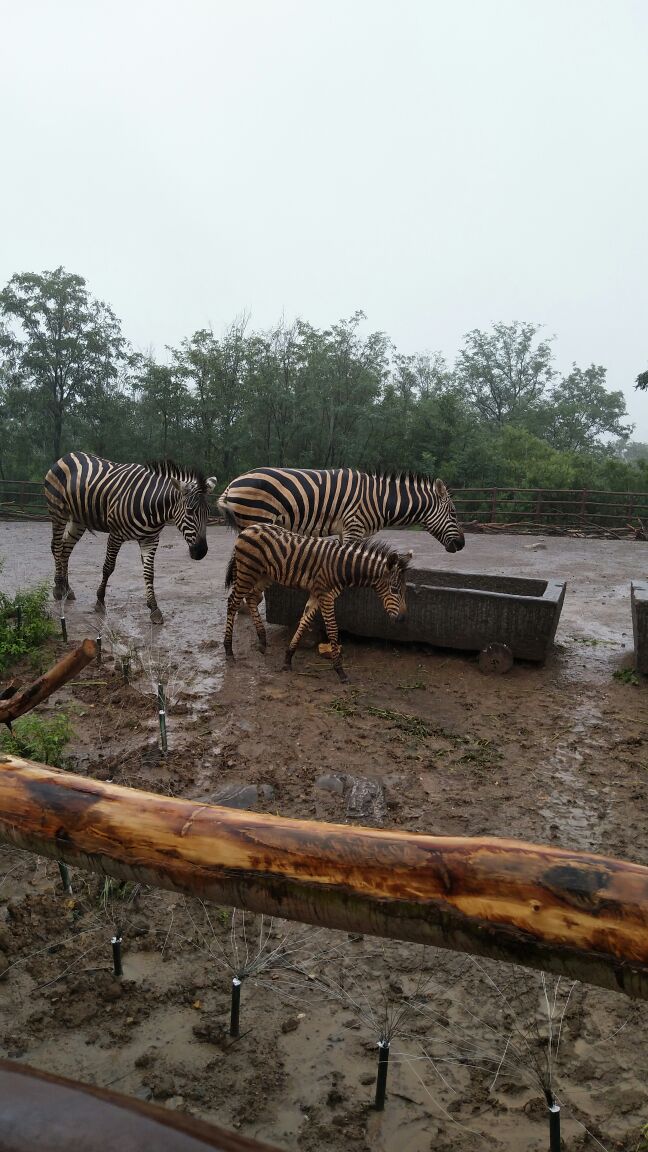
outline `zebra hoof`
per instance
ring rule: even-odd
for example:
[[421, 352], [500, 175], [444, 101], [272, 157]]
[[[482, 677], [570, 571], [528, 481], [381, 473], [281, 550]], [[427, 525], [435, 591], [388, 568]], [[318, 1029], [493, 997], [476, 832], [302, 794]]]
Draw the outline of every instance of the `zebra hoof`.
[[104, 615], [106, 611], [105, 604], [103, 600], [97, 599], [95, 606], [95, 612], [99, 614]]
[[267, 648], [266, 644], [263, 644], [259, 642], [257, 645], [258, 651], [265, 656]]
[[235, 658], [232, 652], [226, 652], [225, 655], [226, 662], [229, 664], [234, 664], [235, 662]]
[[76, 598], [74, 593], [72, 589], [68, 587], [67, 591], [65, 595], [66, 600], [70, 601], [74, 601]]
[[163, 616], [159, 608], [155, 608], [155, 609], [151, 611], [150, 616], [151, 622], [154, 624], [162, 624], [164, 620]]
[[290, 673], [292, 670], [292, 665], [285, 661], [281, 668], [281, 671], [284, 672]]
[[339, 679], [342, 683], [349, 683], [349, 677], [341, 666], [334, 668], [337, 674]]

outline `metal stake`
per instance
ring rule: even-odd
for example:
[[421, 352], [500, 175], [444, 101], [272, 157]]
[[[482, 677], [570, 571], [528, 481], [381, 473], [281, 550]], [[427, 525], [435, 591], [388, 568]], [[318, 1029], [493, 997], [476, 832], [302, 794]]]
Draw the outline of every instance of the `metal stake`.
[[114, 936], [111, 940], [113, 960], [114, 974], [117, 977], [121, 977], [123, 974], [121, 954], [122, 937]]
[[229, 1033], [231, 1037], [239, 1037], [240, 998], [241, 988], [241, 980], [234, 976], [232, 981], [231, 1004], [230, 1027]]
[[555, 1102], [549, 1106], [550, 1152], [561, 1152], [561, 1135], [560, 1112], [560, 1106]]
[[57, 861], [63, 888], [66, 893], [70, 894], [72, 893], [72, 889], [68, 865], [61, 861]]
[[96, 639], [97, 653], [97, 664], [101, 666], [102, 660], [102, 638], [100, 634]]
[[64, 615], [61, 615], [60, 620], [61, 630], [63, 639], [66, 643], [68, 638], [67, 633], [66, 619]]
[[166, 713], [164, 687], [163, 683], [158, 683], [157, 690], [160, 733], [160, 740], [161, 750], [163, 754], [167, 754], [168, 748], [166, 722]]
[[380, 1111], [384, 1110], [386, 1094], [386, 1089], [389, 1055], [390, 1045], [389, 1041], [381, 1040], [378, 1045], [379, 1050], [375, 1100], [375, 1109]]

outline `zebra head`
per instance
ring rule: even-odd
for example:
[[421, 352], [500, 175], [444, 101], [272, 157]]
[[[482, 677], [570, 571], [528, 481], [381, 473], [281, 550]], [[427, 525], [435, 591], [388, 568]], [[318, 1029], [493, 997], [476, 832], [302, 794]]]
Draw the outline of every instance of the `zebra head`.
[[459, 525], [455, 508], [450, 496], [442, 480], [438, 478], [434, 480], [432, 488], [433, 499], [429, 508], [422, 518], [422, 524], [445, 548], [447, 552], [454, 553], [464, 548], [465, 544], [464, 535]]
[[374, 587], [381, 600], [386, 613], [390, 619], [399, 622], [403, 620], [407, 612], [406, 597], [406, 571], [413, 556], [412, 550], [403, 555], [391, 550], [386, 553], [380, 576], [374, 583]]
[[179, 494], [173, 513], [173, 521], [182, 533], [188, 545], [190, 557], [195, 560], [200, 560], [205, 556], [208, 550], [206, 535], [208, 508], [207, 496], [215, 487], [218, 478], [212, 477], [205, 479], [197, 474], [186, 479], [170, 477], [171, 484]]

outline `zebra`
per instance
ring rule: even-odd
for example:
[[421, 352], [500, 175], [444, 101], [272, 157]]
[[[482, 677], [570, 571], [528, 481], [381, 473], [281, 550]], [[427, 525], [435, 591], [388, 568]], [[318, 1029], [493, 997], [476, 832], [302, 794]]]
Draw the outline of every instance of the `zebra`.
[[452, 500], [442, 480], [413, 472], [370, 474], [347, 468], [324, 470], [262, 467], [233, 479], [216, 503], [229, 524], [240, 530], [253, 523], [276, 523], [292, 531], [315, 536], [339, 535], [342, 542], [370, 537], [382, 528], [420, 524], [451, 553], [461, 550], [466, 544]]
[[274, 525], [258, 524], [246, 528], [240, 533], [227, 569], [225, 587], [233, 589], [228, 599], [224, 647], [227, 661], [234, 661], [232, 643], [235, 616], [242, 601], [246, 601], [257, 633], [259, 650], [266, 653], [266, 632], [258, 610], [263, 591], [273, 581], [288, 587], [298, 587], [308, 590], [309, 598], [296, 631], [286, 651], [283, 669], [290, 672], [294, 653], [305, 630], [320, 609], [324, 621], [334, 667], [341, 682], [349, 680], [343, 668], [335, 612], [335, 600], [344, 588], [368, 586], [375, 589], [388, 616], [394, 620], [402, 620], [406, 612], [406, 570], [413, 556], [412, 551], [403, 556], [384, 542], [351, 541], [344, 544], [333, 538], [318, 538], [300, 535]]
[[163, 623], [163, 617], [157, 605], [154, 588], [154, 561], [162, 529], [166, 523], [175, 523], [187, 542], [191, 559], [200, 560], [206, 555], [207, 494], [215, 487], [216, 477], [205, 478], [199, 471], [183, 467], [170, 460], [151, 462], [145, 465], [116, 463], [84, 452], [70, 452], [62, 457], [49, 469], [44, 482], [48, 511], [52, 526], [51, 548], [55, 562], [54, 599], [75, 599], [68, 581], [68, 563], [71, 552], [86, 530], [108, 532], [108, 538], [102, 580], [97, 592], [97, 611], [103, 611], [107, 583], [114, 569], [121, 545], [127, 540], [137, 540], [140, 547], [147, 603], [152, 623]]

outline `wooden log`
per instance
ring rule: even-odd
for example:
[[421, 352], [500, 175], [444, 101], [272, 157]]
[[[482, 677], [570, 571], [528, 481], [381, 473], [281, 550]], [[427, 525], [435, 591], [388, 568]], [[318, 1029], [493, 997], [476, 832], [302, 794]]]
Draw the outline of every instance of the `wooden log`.
[[0, 1060], [0, 1148], [19, 1152], [111, 1152], [127, 1149], [153, 1150], [165, 1152], [273, 1152], [268, 1146], [213, 1126], [202, 1121], [102, 1089], [77, 1083], [10, 1061]]
[[637, 864], [562, 849], [488, 837], [439, 837], [281, 818], [151, 794], [61, 772], [8, 754], [0, 756], [0, 840], [98, 873], [192, 895], [215, 902], [332, 928], [435, 945], [535, 967], [648, 1000], [648, 869]]
[[66, 655], [55, 665], [25, 689], [15, 693], [8, 701], [0, 700], [0, 721], [8, 724], [35, 707], [64, 684], [74, 677], [96, 657], [97, 648], [94, 640], [85, 639], [79, 647]]

